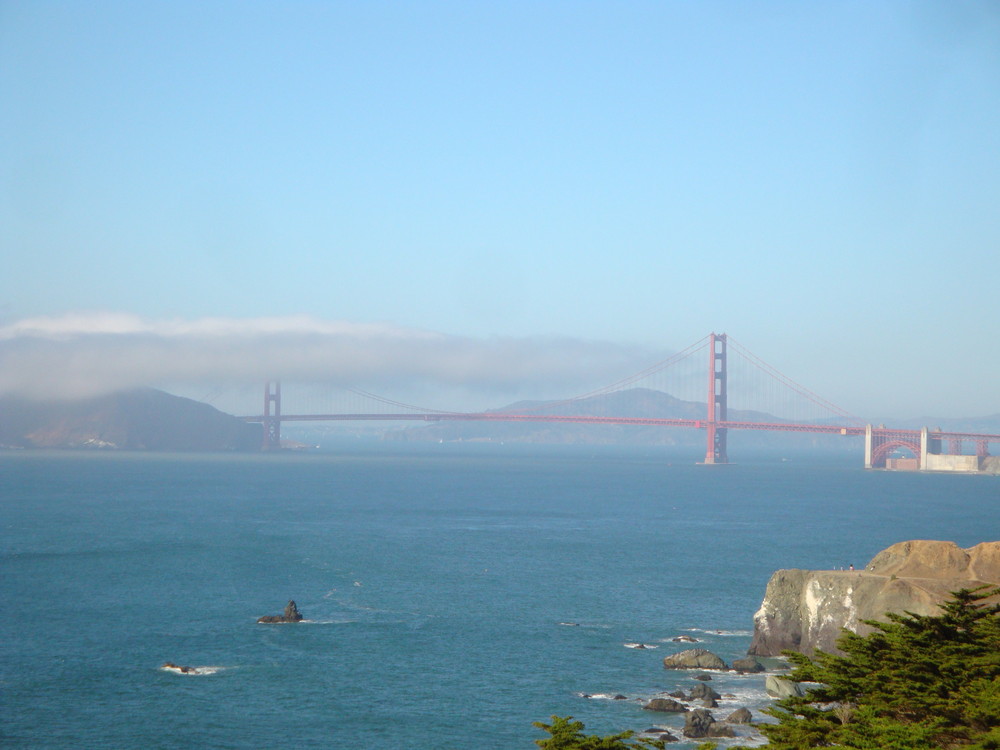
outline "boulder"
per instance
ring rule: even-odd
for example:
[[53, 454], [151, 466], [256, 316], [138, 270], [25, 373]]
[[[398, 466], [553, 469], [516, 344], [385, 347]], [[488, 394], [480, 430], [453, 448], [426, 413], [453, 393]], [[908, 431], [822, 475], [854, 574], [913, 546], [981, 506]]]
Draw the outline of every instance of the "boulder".
[[800, 684], [796, 682], [778, 677], [774, 675], [767, 675], [765, 682], [765, 689], [768, 695], [776, 699], [781, 699], [793, 696], [803, 696], [804, 692]]
[[683, 713], [687, 711], [686, 707], [677, 701], [669, 698], [653, 698], [642, 707], [646, 710], [676, 713]]
[[742, 707], [732, 712], [725, 720], [726, 723], [735, 724], [750, 724], [752, 721], [752, 713], [746, 707]]
[[719, 657], [710, 651], [698, 648], [699, 649], [690, 649], [665, 657], [663, 661], [665, 669], [720, 669], [724, 670], [728, 668], [725, 662]]
[[873, 630], [863, 620], [884, 620], [887, 612], [935, 615], [940, 613], [940, 606], [957, 589], [1000, 584], [1000, 542], [985, 542], [967, 549], [945, 541], [914, 540], [898, 543], [880, 552], [861, 570], [814, 571], [790, 569], [776, 571], [769, 581], [761, 607], [754, 616], [754, 635], [748, 652], [752, 655], [775, 656], [788, 649], [812, 655], [817, 649], [837, 654], [836, 641], [844, 628], [865, 636]]
[[708, 736], [709, 727], [714, 723], [714, 719], [708, 710], [701, 709], [697, 709], [685, 715], [685, 725], [683, 729], [683, 736], [690, 738], [703, 738]]
[[701, 673], [694, 676], [693, 679], [703, 681], [712, 681], [712, 676], [706, 673]]
[[699, 683], [692, 688], [689, 694], [691, 700], [704, 699], [717, 699], [721, 698], [721, 695], [705, 683]]
[[260, 617], [257, 621], [259, 623], [271, 624], [276, 623], [298, 623], [304, 619], [298, 610], [294, 600], [290, 600], [286, 606], [282, 615], [272, 615]]
[[732, 669], [745, 673], [756, 673], [765, 671], [765, 668], [758, 659], [752, 656], [750, 656], [743, 658], [734, 660], [732, 664]]
[[719, 737], [732, 737], [736, 735], [730, 727], [723, 725], [718, 725], [709, 711], [704, 709], [697, 709], [685, 715], [685, 725], [683, 729], [683, 736], [690, 738]]

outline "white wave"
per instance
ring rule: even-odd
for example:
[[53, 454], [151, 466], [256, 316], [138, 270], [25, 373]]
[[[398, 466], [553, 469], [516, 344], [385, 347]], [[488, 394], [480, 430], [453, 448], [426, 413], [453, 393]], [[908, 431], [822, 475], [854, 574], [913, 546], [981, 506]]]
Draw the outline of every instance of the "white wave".
[[748, 637], [753, 635], [753, 630], [733, 630], [715, 629], [687, 628], [687, 632], [695, 632], [718, 636], [731, 637]]
[[159, 670], [187, 676], [202, 676], [213, 675], [229, 668], [224, 666], [200, 666], [194, 667], [177, 665], [169, 663], [163, 665]]
[[683, 635], [685, 636], [675, 636], [658, 639], [658, 642], [663, 643], [701, 643], [705, 639], [698, 638], [691, 636]]
[[621, 694], [601, 693], [590, 694], [581, 692], [576, 695], [582, 698], [593, 700], [602, 700], [617, 701], [628, 700], [628, 697]]
[[655, 649], [659, 647], [657, 645], [638, 643], [633, 642], [629, 642], [622, 645], [627, 648], [634, 649]]

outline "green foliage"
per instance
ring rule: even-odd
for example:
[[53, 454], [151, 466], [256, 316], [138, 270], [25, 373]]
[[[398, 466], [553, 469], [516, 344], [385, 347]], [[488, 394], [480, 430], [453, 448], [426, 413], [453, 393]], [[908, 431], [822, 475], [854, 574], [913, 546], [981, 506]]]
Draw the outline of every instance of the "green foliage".
[[614, 735], [600, 736], [583, 734], [584, 724], [579, 721], [573, 721], [573, 717], [552, 716], [552, 725], [533, 721], [533, 725], [549, 733], [550, 738], [534, 742], [544, 750], [633, 750], [637, 748], [654, 748], [664, 750], [665, 746], [664, 741], [639, 738], [635, 743], [627, 742], [634, 734], [631, 730]]
[[794, 666], [790, 677], [796, 681], [821, 683], [801, 697], [782, 699], [766, 712], [778, 719], [780, 723], [761, 727], [775, 750], [836, 746], [861, 750], [915, 750], [968, 747], [983, 750], [1000, 750], [1000, 605], [987, 606], [983, 601], [1000, 590], [959, 590], [943, 607], [940, 616], [887, 614], [889, 622], [866, 622], [876, 630], [865, 637], [846, 631], [837, 643], [844, 657], [818, 651], [813, 659], [800, 654], [788, 654]]

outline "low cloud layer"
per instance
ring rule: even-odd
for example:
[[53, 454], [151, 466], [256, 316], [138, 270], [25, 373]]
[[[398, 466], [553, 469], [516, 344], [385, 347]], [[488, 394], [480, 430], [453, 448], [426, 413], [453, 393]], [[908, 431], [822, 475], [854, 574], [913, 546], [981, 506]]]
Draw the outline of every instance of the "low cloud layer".
[[552, 337], [474, 339], [381, 324], [362, 324], [297, 317], [239, 319], [225, 318], [150, 320], [127, 314], [89, 313], [21, 320], [0, 327], [0, 395], [19, 395], [34, 398], [75, 398], [92, 396], [132, 387], [174, 385], [196, 387], [224, 384], [258, 384], [267, 379], [322, 383], [351, 388], [383, 389], [440, 387], [497, 394], [528, 394], [535, 388], [545, 398], [555, 390], [567, 395], [611, 382], [649, 364], [651, 353], [609, 343]]

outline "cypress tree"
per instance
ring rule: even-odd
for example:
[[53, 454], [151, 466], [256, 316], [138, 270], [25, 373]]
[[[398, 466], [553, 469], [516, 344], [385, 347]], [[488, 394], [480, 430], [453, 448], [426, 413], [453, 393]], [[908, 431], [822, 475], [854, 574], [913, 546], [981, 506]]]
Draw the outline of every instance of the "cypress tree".
[[915, 750], [968, 747], [989, 750], [1000, 749], [1000, 604], [987, 605], [985, 600], [1000, 593], [1000, 589], [985, 588], [955, 591], [936, 616], [887, 613], [888, 622], [866, 621], [874, 630], [864, 637], [846, 630], [836, 644], [844, 656], [818, 651], [813, 658], [789, 651], [788, 655], [794, 666], [789, 679], [820, 684], [807, 690], [805, 696], [782, 699], [767, 711], [779, 723], [760, 726], [775, 750], [836, 746], [861, 750]]

